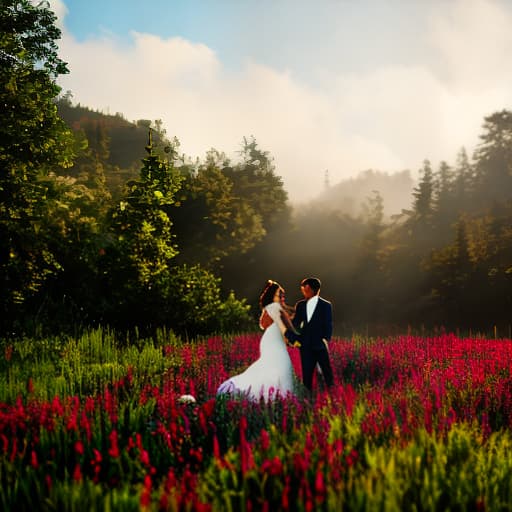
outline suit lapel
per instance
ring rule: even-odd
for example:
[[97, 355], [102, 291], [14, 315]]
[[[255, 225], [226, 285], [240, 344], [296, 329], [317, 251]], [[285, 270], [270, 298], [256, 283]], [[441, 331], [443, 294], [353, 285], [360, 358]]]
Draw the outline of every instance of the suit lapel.
[[[307, 309], [306, 310], [306, 321], [309, 325], [312, 322], [316, 315], [320, 307], [320, 296], [317, 301], [316, 305], [312, 313], [311, 317], [309, 321], [307, 321]], [[306, 307], [307, 308], [307, 304]]]
[[301, 312], [302, 321], [300, 323], [299, 327], [302, 328], [308, 324], [307, 315], [307, 308], [306, 301], [303, 301], [300, 306]]

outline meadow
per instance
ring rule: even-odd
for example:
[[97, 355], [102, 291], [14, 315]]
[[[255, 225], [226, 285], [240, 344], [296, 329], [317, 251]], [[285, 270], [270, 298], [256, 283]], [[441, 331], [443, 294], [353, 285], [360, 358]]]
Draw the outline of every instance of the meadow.
[[[407, 335], [382, 338], [353, 337], [333, 340], [330, 349], [336, 384], [330, 393], [317, 380], [313, 397], [306, 396], [298, 379], [296, 396], [278, 397], [270, 403], [249, 401], [243, 398], [215, 397], [216, 387], [228, 376], [241, 370], [258, 356], [259, 333], [216, 336], [188, 343], [163, 330], [150, 340], [138, 335], [130, 341], [107, 329], [97, 329], [75, 338], [25, 339], [13, 343], [2, 341], [0, 359], [0, 504], [1, 510], [238, 511], [312, 510], [381, 511], [509, 511], [512, 503], [512, 343], [511, 339], [462, 338], [445, 332], [431, 337]], [[299, 350], [289, 349], [296, 372], [300, 376]], [[189, 393], [197, 399], [194, 404], [179, 399]]]

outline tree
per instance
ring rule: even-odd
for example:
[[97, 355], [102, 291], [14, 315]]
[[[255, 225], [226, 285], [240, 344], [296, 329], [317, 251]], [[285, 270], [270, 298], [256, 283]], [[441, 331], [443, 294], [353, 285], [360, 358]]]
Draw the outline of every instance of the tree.
[[454, 207], [458, 213], [465, 211], [469, 211], [475, 207], [471, 208], [475, 191], [475, 182], [474, 169], [469, 160], [465, 148], [463, 148], [458, 152], [454, 174], [453, 190], [454, 198]]
[[0, 12], [0, 127], [0, 287], [2, 291], [0, 299], [0, 317], [9, 322], [25, 301], [39, 291], [48, 278], [59, 271], [59, 264], [50, 250], [40, 229], [41, 221], [45, 214], [45, 204], [48, 189], [44, 182], [50, 170], [56, 166], [65, 166], [71, 164], [73, 143], [71, 134], [57, 114], [55, 100], [60, 90], [56, 83], [56, 78], [67, 71], [66, 64], [58, 58], [56, 41], [60, 36], [60, 31], [55, 25], [56, 18], [44, 2], [34, 6], [29, 0], [4, 0]]
[[[139, 179], [128, 182], [125, 196], [113, 210], [111, 231], [113, 238], [106, 250], [102, 273], [105, 277], [105, 284], [102, 296], [107, 298], [107, 304], [111, 309], [105, 312], [105, 316], [115, 325], [125, 328], [137, 326], [144, 329], [165, 326], [189, 337], [216, 331], [243, 329], [249, 324], [249, 306], [236, 299], [232, 291], [223, 299], [220, 285], [222, 281], [209, 270], [197, 264], [177, 264], [176, 257], [179, 251], [175, 234], [174, 215], [181, 210], [180, 195], [191, 191], [184, 190], [187, 184], [180, 170], [174, 167], [172, 157], [168, 162], [153, 153], [152, 129], [146, 149], [148, 155], [143, 161]], [[214, 189], [216, 174], [208, 177], [207, 191]], [[208, 243], [199, 249], [204, 252], [208, 251]]]
[[254, 138], [248, 139], [244, 138], [241, 152], [242, 162], [232, 167], [226, 165], [223, 170], [224, 174], [232, 180], [234, 195], [248, 202], [254, 212], [261, 217], [264, 229], [267, 233], [278, 227], [289, 227], [290, 219], [290, 209], [288, 203], [288, 195], [284, 188], [282, 178], [275, 173], [275, 167], [272, 159], [268, 152], [261, 150]]
[[433, 172], [431, 167], [430, 160], [426, 159], [420, 172], [421, 178], [419, 184], [413, 191], [413, 210], [415, 221], [422, 224], [428, 222], [431, 218], [433, 210], [433, 199], [434, 185]]
[[182, 179], [171, 164], [166, 163], [153, 153], [151, 129], [146, 150], [148, 155], [143, 161], [143, 165], [140, 171], [140, 179], [128, 182], [125, 196], [114, 209], [112, 213], [112, 231], [116, 239], [110, 248], [115, 257], [116, 272], [122, 269], [124, 286], [120, 283], [121, 289], [128, 290], [132, 287], [132, 292], [140, 288], [149, 292], [151, 289], [158, 290], [169, 276], [170, 262], [178, 252], [172, 228], [172, 221], [170, 215], [170, 207], [176, 202], [176, 194], [181, 186]]
[[217, 332], [232, 332], [247, 329], [251, 322], [251, 318], [249, 314], [250, 307], [245, 300], [237, 300], [232, 290], [224, 300], [221, 291], [221, 279], [199, 265], [183, 265], [172, 268], [172, 279], [169, 283], [169, 302], [166, 321], [175, 331], [188, 337]]
[[480, 136], [481, 142], [474, 155], [478, 184], [478, 193], [480, 200], [484, 202], [485, 207], [495, 202], [501, 202], [512, 199], [512, 111], [503, 110], [486, 117], [483, 127], [485, 132]]
[[376, 323], [383, 313], [382, 300], [382, 293], [385, 276], [382, 270], [383, 261], [382, 248], [382, 235], [384, 228], [384, 201], [378, 190], [374, 190], [372, 196], [368, 197], [362, 208], [366, 230], [360, 245], [356, 270], [354, 274], [354, 295], [364, 309], [367, 318], [373, 318]]
[[362, 256], [364, 261], [372, 262], [372, 265], [376, 265], [377, 261], [377, 254], [380, 247], [381, 240], [380, 240], [383, 229], [384, 211], [384, 202], [382, 197], [378, 191], [373, 191], [373, 196], [367, 198], [366, 202], [363, 205], [363, 214], [367, 227], [367, 232], [362, 241]]
[[108, 244], [108, 215], [112, 206], [112, 198], [106, 183], [105, 168], [110, 168], [105, 162], [108, 155], [108, 138], [103, 130], [103, 124], [93, 121], [81, 123], [88, 128], [74, 132], [76, 142], [75, 149], [77, 156], [72, 167], [64, 169], [57, 169], [56, 174], [52, 173], [46, 182], [48, 190], [46, 203], [45, 230], [48, 244], [62, 270], [50, 280], [33, 303], [38, 312], [38, 322], [45, 324], [47, 328], [72, 329], [78, 324], [89, 323], [98, 323], [102, 318], [104, 298], [99, 287], [102, 277], [98, 270], [102, 265], [105, 248]]
[[434, 180], [434, 192], [433, 196], [434, 208], [437, 216], [446, 217], [451, 213], [453, 202], [453, 172], [450, 166], [443, 160], [440, 164]]
[[442, 161], [437, 172], [434, 177], [433, 202], [434, 215], [434, 220], [436, 231], [436, 238], [446, 244], [452, 238], [452, 225], [456, 218], [456, 206], [454, 200], [453, 169], [444, 161]]
[[222, 154], [212, 151], [207, 155], [206, 162], [194, 170], [190, 170], [185, 176], [185, 184], [179, 195], [179, 208], [172, 213], [176, 228], [177, 239], [180, 249], [180, 261], [200, 263], [214, 269], [218, 267], [221, 260], [232, 254], [244, 254], [264, 237], [265, 233], [261, 214], [254, 209], [249, 198], [237, 194], [234, 190], [234, 184], [228, 173], [218, 165]]

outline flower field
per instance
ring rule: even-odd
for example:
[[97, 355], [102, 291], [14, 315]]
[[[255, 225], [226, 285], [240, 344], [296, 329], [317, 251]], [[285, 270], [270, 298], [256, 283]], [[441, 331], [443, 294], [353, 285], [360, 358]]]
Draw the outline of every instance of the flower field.
[[[2, 341], [0, 359], [0, 510], [176, 510], [223, 511], [328, 510], [371, 511], [511, 510], [512, 497], [512, 340], [464, 339], [448, 334], [431, 337], [399, 336], [379, 339], [334, 339], [331, 343], [331, 357], [336, 383], [329, 394], [317, 380], [313, 397], [307, 397], [298, 381], [296, 397], [278, 397], [270, 403], [214, 396], [217, 386], [230, 375], [239, 372], [258, 356], [259, 334], [214, 337], [187, 344], [162, 331], [154, 340], [137, 339], [129, 342], [101, 328], [74, 339], [23, 340], [13, 345]], [[297, 376], [301, 376], [298, 349], [289, 348]], [[194, 404], [179, 399], [185, 393], [196, 397]]]

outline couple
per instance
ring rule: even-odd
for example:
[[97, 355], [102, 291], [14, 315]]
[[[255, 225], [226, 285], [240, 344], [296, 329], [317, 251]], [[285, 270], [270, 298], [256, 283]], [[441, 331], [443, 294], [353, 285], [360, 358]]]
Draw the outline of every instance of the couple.
[[327, 386], [333, 386], [333, 375], [329, 359], [328, 344], [332, 334], [332, 307], [330, 303], [319, 296], [321, 281], [316, 278], [307, 278], [301, 281], [301, 289], [304, 299], [296, 303], [294, 315], [290, 317], [284, 301], [284, 289], [275, 281], [268, 281], [260, 297], [259, 303], [262, 310], [260, 325], [265, 330], [260, 340], [260, 357], [242, 373], [229, 378], [218, 387], [217, 394], [228, 393], [243, 393], [254, 399], [270, 399], [277, 394], [283, 397], [288, 393], [293, 393], [293, 369], [286, 345], [300, 344], [303, 383], [311, 393], [314, 370], [318, 363]]

